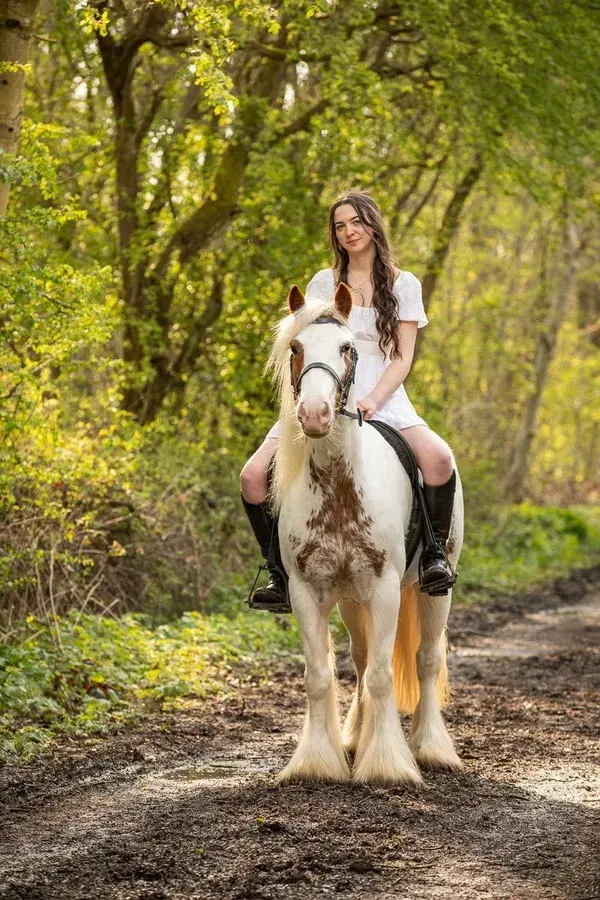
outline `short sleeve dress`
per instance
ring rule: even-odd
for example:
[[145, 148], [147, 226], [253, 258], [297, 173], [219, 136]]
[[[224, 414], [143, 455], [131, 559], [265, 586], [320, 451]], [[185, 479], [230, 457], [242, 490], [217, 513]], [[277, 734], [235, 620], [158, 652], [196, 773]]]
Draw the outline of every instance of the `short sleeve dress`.
[[[373, 389], [390, 363], [390, 358], [379, 349], [379, 336], [376, 328], [374, 308], [353, 305], [350, 316], [349, 325], [353, 333], [358, 354], [358, 359], [355, 377], [355, 397], [360, 399], [368, 395]], [[398, 301], [400, 321], [416, 321], [420, 329], [428, 323], [422, 301], [421, 283], [411, 272], [401, 271], [394, 283], [393, 290]], [[373, 419], [383, 421], [398, 430], [416, 425], [427, 425], [414, 408], [402, 384], [373, 415]], [[332, 269], [323, 269], [316, 273], [307, 286], [306, 297], [327, 301], [333, 299], [335, 288], [335, 277]], [[268, 438], [279, 436], [279, 423], [275, 423], [267, 434]]]

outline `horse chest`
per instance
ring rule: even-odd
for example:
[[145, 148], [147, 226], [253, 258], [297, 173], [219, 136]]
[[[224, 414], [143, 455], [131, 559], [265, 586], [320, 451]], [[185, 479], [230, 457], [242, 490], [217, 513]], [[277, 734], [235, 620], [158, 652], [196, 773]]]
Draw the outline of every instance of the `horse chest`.
[[386, 556], [385, 551], [377, 547], [373, 534], [373, 519], [365, 512], [361, 488], [356, 485], [353, 473], [343, 458], [335, 457], [327, 466], [319, 466], [311, 459], [309, 466], [309, 477], [305, 487], [304, 510], [297, 527], [290, 536], [290, 545], [300, 572], [308, 580], [322, 587], [351, 583], [369, 573], [381, 576]]

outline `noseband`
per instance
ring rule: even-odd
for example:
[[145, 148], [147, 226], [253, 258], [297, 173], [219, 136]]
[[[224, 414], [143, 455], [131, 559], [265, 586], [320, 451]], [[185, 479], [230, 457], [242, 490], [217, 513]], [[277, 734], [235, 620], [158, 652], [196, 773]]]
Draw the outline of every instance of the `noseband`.
[[[301, 382], [305, 374], [312, 369], [321, 369], [329, 373], [333, 378], [339, 390], [339, 398], [334, 412], [335, 416], [341, 415], [357, 420], [362, 427], [363, 413], [359, 408], [356, 413], [352, 413], [344, 408], [347, 401], [350, 388], [354, 381], [358, 354], [355, 347], [351, 346], [350, 352], [351, 356], [351, 365], [349, 374], [343, 383], [333, 368], [323, 362], [314, 362], [304, 367], [296, 381], [294, 381], [293, 368], [293, 354], [290, 358], [290, 365], [291, 383], [295, 402], [299, 399]], [[320, 324], [331, 323], [341, 327], [341, 323], [333, 316], [322, 315], [315, 319], [312, 324]]]

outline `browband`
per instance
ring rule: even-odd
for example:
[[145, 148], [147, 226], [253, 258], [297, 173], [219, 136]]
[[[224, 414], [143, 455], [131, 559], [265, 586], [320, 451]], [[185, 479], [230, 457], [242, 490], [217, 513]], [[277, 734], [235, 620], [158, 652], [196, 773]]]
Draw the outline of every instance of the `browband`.
[[340, 326], [344, 325], [338, 319], [333, 316], [329, 315], [322, 315], [313, 320], [313, 324], [323, 324], [330, 323]]

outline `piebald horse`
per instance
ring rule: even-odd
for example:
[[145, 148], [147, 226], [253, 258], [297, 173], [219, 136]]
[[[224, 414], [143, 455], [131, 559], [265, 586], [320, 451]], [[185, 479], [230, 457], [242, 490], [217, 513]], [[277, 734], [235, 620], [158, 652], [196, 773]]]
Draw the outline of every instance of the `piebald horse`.
[[[283, 561], [289, 577], [291, 604], [301, 632], [306, 663], [307, 710], [303, 732], [292, 758], [278, 777], [279, 781], [421, 782], [420, 765], [456, 769], [462, 767], [440, 711], [448, 695], [445, 630], [452, 594], [434, 598], [420, 593], [417, 578], [418, 555], [406, 572], [405, 535], [412, 502], [411, 482], [392, 449], [372, 426], [359, 427], [352, 379], [360, 342], [355, 340], [347, 322], [353, 304], [348, 286], [340, 283], [331, 302], [306, 300], [295, 285], [288, 296], [289, 315], [280, 322], [269, 360], [279, 392], [281, 409], [281, 433], [276, 454], [270, 501], [279, 514], [279, 535]], [[327, 620], [335, 603], [349, 632], [357, 680], [356, 689], [343, 729], [339, 718], [334, 654]], [[462, 544], [463, 501], [458, 477], [453, 519], [448, 545], [448, 556], [455, 568]], [[413, 713], [410, 739], [406, 741], [397, 710]]]

